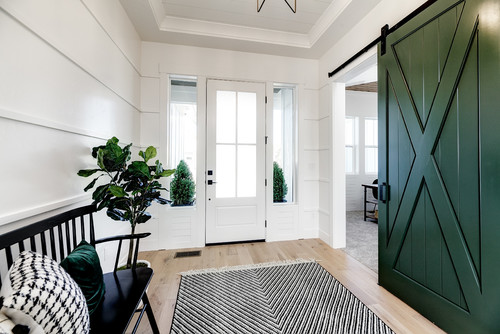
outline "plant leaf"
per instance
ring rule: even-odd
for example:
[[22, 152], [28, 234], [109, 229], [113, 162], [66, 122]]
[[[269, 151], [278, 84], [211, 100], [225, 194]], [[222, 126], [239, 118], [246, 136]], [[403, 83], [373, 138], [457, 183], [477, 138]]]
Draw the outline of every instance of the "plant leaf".
[[99, 148], [97, 154], [97, 164], [102, 170], [106, 170], [106, 168], [104, 162], [105, 148]]
[[129, 161], [131, 158], [131, 154], [130, 149], [132, 145], [132, 143], [131, 143], [127, 145], [123, 148], [123, 154], [127, 155], [126, 156], [126, 160], [124, 161]]
[[85, 177], [91, 176], [92, 175], [101, 170], [99, 169], [82, 169], [84, 170], [79, 170], [77, 174], [80, 176]]
[[92, 198], [94, 201], [99, 202], [103, 200], [107, 192], [107, 190], [109, 186], [107, 183], [106, 185], [102, 185], [96, 188], [96, 189], [93, 193]]
[[143, 214], [137, 217], [136, 222], [138, 224], [144, 223], [151, 219], [151, 215], [147, 212], [144, 212]]
[[100, 146], [94, 147], [92, 148], [92, 152], [91, 154], [93, 158], [97, 158], [97, 154], [99, 149], [102, 149], [106, 147], [102, 145]]
[[125, 221], [127, 220], [124, 216], [123, 212], [119, 210], [115, 209], [109, 209], [108, 207], [107, 214], [111, 219], [116, 220]]
[[176, 170], [174, 169], [169, 169], [165, 170], [161, 173], [159, 174], [161, 178], [162, 177], [168, 177], [175, 173]]
[[117, 137], [113, 136], [115, 137], [113, 137], [107, 141], [107, 145], [109, 143], [117, 144], [119, 143], [119, 139], [118, 141]]
[[96, 182], [99, 178], [98, 176], [97, 178], [96, 178], [85, 187], [84, 190], [86, 192], [90, 189], [94, 187]]
[[160, 197], [159, 197], [155, 199], [156, 202], [163, 205], [170, 203], [171, 201], [168, 200], [164, 198]]
[[163, 168], [162, 165], [159, 160], [156, 160], [155, 163], [155, 174], [161, 174], [163, 172]]
[[[103, 200], [102, 203], [101, 201], [97, 207], [97, 211], [99, 211], [106, 207], [108, 207], [110, 205], [110, 201], [108, 200]], [[97, 203], [95, 202], [92, 204], [96, 205]]]
[[116, 185], [110, 185], [109, 190], [113, 196], [114, 195], [116, 197], [123, 197], [127, 196], [127, 194], [125, 190], [121, 187]]
[[157, 151], [155, 147], [151, 146], [150, 146], [146, 149], [145, 154], [145, 158], [144, 156], [145, 162], [147, 162], [151, 159], [152, 159], [157, 156]]
[[150, 178], [150, 172], [149, 167], [145, 162], [139, 161], [134, 161], [129, 165], [128, 170], [133, 176]]

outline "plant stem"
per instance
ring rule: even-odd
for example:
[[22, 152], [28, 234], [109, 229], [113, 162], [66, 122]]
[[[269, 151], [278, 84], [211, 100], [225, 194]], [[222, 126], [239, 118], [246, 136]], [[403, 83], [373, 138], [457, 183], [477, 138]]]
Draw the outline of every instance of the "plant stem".
[[[127, 262], [127, 268], [131, 268], [132, 262], [132, 258], [134, 243], [134, 239], [130, 239], [129, 248], [129, 250]], [[135, 224], [132, 224], [132, 220], [131, 223], [131, 234], [134, 235], [135, 233]]]

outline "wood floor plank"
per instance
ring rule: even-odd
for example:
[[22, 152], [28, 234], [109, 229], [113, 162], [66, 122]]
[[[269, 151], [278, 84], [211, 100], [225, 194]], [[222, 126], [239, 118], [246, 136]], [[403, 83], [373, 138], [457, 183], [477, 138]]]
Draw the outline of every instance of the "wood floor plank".
[[[141, 252], [139, 258], [150, 261], [155, 273], [149, 288], [148, 293], [161, 333], [169, 333], [175, 306], [176, 299], [180, 281], [180, 272], [196, 269], [212, 268], [287, 260], [300, 258], [316, 260], [338, 280], [351, 291], [366, 305], [397, 333], [445, 333], [403, 302], [378, 285], [377, 274], [342, 251], [333, 249], [317, 238], [293, 241], [248, 243], [211, 246], [186, 250], [201, 250], [201, 256], [184, 258], [174, 258], [175, 253], [179, 250], [165, 250], [149, 252]], [[146, 334], [152, 332], [146, 315], [140, 325], [138, 332]]]

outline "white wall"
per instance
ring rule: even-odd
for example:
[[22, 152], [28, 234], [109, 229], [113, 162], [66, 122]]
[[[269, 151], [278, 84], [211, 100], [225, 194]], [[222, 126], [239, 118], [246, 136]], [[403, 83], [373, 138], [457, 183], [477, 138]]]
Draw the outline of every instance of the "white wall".
[[378, 109], [377, 100], [377, 93], [352, 91], [346, 90], [346, 116], [354, 116], [359, 118], [359, 141], [358, 160], [359, 168], [357, 173], [351, 174], [346, 174], [346, 211], [359, 211], [363, 210], [363, 204], [364, 197], [362, 184], [370, 184], [377, 178], [377, 174], [366, 174], [364, 169], [365, 159], [362, 148], [364, 145], [364, 127], [363, 118], [369, 117], [376, 118]]
[[[198, 122], [204, 125], [205, 105], [205, 86], [207, 78], [213, 78], [265, 82], [268, 97], [272, 92], [272, 82], [297, 84], [298, 88], [298, 114], [299, 124], [297, 200], [295, 204], [279, 205], [272, 205], [272, 187], [268, 187], [267, 193], [268, 223], [267, 240], [292, 239], [302, 237], [318, 237], [318, 217], [319, 157], [320, 153], [318, 132], [320, 121], [318, 111], [318, 61], [212, 49], [143, 42], [142, 47], [142, 107], [142, 145], [159, 145], [163, 161], [166, 161], [166, 103], [167, 86], [169, 74], [198, 76]], [[151, 240], [145, 245], [146, 249], [204, 246], [205, 234], [204, 209], [204, 151], [205, 133], [202, 125], [202, 130], [198, 132], [198, 147], [197, 204], [196, 208], [179, 208], [159, 207], [159, 218], [143, 228], [157, 232], [158, 240]], [[272, 104], [268, 103], [266, 112], [272, 116]], [[268, 164], [267, 175], [272, 175], [272, 164]], [[273, 117], [268, 117], [267, 130], [271, 129], [269, 121]]]
[[[80, 1], [32, 0], [0, 0], [0, 143], [1, 166], [0, 219], [0, 233], [41, 218], [37, 215], [52, 210], [59, 210], [89, 202], [89, 195], [83, 193], [83, 187], [90, 181], [77, 176], [76, 172], [83, 168], [91, 168], [95, 163], [90, 156], [90, 148], [103, 143], [112, 136], [116, 136], [126, 143], [139, 143], [140, 105], [140, 40], [118, 0], [84, 0]], [[128, 231], [127, 223], [114, 223], [99, 212], [96, 222], [97, 236], [101, 236]], [[99, 249], [101, 259], [107, 262], [108, 258], [104, 249]]]

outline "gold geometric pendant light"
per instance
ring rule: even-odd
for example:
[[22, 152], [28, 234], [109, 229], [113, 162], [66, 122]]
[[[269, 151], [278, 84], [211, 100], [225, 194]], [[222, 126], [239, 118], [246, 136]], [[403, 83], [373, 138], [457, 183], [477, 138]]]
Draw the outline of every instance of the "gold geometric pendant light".
[[[296, 0], [294, 0], [294, 6], [292, 7], [289, 2], [288, 0], [284, 0], [288, 6], [292, 11], [294, 13], [296, 13]], [[257, 12], [260, 12], [261, 9], [266, 0], [262, 0], [262, 2], [259, 1], [261, 0], [257, 0]]]

